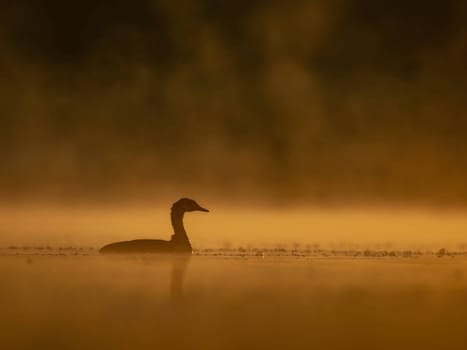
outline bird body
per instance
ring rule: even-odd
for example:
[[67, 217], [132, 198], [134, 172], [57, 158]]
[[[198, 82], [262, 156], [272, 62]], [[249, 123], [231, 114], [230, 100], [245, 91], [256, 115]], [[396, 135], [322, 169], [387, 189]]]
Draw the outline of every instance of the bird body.
[[183, 217], [185, 212], [198, 211], [209, 212], [208, 210], [202, 207], [193, 200], [186, 198], [182, 198], [173, 204], [171, 212], [171, 219], [174, 233], [169, 241], [154, 239], [142, 239], [112, 243], [105, 246], [100, 249], [100, 253], [109, 254], [115, 254], [122, 253], [126, 254], [145, 253], [165, 253], [188, 254], [192, 254], [192, 248], [184, 227], [183, 224]]
[[161, 253], [170, 252], [173, 250], [170, 241], [159, 240], [153, 239], [139, 239], [137, 240], [125, 241], [108, 244], [100, 249], [100, 253]]

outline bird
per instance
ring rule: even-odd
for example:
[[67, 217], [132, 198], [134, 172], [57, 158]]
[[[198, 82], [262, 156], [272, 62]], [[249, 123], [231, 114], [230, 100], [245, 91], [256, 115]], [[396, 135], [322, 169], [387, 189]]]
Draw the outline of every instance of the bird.
[[194, 200], [187, 198], [181, 198], [172, 205], [171, 212], [171, 221], [174, 233], [169, 241], [156, 239], [141, 239], [111, 243], [101, 248], [98, 252], [105, 254], [110, 254], [121, 253], [125, 254], [146, 253], [165, 253], [188, 254], [192, 254], [192, 247], [184, 227], [183, 222], [184, 213], [196, 211], [209, 212], [209, 210], [201, 206]]

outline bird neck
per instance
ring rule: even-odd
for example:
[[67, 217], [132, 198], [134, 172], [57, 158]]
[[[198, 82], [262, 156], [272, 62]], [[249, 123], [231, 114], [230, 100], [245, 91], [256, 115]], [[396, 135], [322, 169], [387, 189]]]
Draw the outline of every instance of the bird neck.
[[176, 209], [172, 209], [171, 214], [171, 220], [174, 232], [174, 234], [170, 240], [178, 245], [186, 247], [191, 250], [191, 245], [186, 232], [183, 224], [183, 220], [184, 212]]

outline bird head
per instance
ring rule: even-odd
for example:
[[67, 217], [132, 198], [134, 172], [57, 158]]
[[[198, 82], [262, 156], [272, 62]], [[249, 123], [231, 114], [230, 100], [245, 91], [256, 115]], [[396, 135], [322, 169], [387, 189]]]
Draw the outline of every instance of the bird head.
[[183, 212], [189, 212], [196, 211], [209, 212], [209, 210], [200, 206], [197, 202], [191, 199], [187, 198], [182, 198], [173, 204], [172, 209], [173, 210], [175, 210]]

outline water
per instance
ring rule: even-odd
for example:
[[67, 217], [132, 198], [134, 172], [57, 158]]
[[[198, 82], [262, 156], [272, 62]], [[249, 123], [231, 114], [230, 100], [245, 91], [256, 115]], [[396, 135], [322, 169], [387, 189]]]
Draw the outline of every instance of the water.
[[290, 349], [294, 348], [337, 349], [442, 348], [465, 349], [467, 342], [465, 327], [467, 319], [467, 258], [463, 255], [437, 257], [431, 253], [409, 257], [375, 256], [275, 255], [221, 254], [217, 251], [206, 251], [187, 259], [148, 256], [130, 257], [99, 256], [94, 250], [64, 249], [33, 251], [31, 247], [28, 251], [5, 249], [0, 257], [1, 299], [0, 330], [2, 349]]

